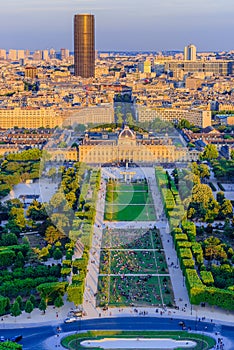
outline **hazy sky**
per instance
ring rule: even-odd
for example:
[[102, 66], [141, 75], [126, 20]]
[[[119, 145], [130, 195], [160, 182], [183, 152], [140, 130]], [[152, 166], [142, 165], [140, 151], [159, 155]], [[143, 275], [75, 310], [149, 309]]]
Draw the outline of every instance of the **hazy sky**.
[[228, 0], [20, 0], [0, 0], [1, 5], [0, 18], [0, 48], [31, 49], [44, 49], [53, 47], [57, 50], [63, 47], [73, 50], [73, 16], [77, 13], [91, 13], [95, 15], [96, 21], [96, 49], [101, 50], [153, 50], [157, 51], [175, 49], [181, 51], [186, 44], [194, 43], [200, 51], [211, 50], [227, 50], [234, 49], [233, 35], [234, 31], [234, 0]]

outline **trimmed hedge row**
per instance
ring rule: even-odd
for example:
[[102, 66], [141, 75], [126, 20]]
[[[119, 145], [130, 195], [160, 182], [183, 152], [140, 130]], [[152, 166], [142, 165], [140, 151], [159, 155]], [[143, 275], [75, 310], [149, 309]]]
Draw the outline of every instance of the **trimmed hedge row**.
[[174, 182], [171, 178], [165, 171], [162, 167], [156, 167], [155, 170], [155, 175], [158, 185], [159, 191], [160, 191], [163, 204], [166, 215], [168, 219], [171, 230], [175, 228], [176, 227], [178, 227], [181, 221], [184, 216], [184, 207], [182, 204], [178, 191]]

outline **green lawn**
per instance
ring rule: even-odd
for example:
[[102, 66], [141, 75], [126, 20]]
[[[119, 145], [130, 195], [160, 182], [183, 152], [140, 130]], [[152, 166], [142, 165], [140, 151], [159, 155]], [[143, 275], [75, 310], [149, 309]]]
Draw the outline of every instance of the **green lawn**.
[[174, 296], [171, 283], [169, 276], [153, 276], [149, 275], [139, 276], [126, 276], [99, 276], [98, 283], [98, 291], [97, 306], [109, 305], [109, 307], [123, 307], [132, 306], [145, 307], [149, 306], [162, 307], [163, 304], [172, 307], [173, 305]]
[[102, 248], [123, 249], [162, 249], [162, 244], [159, 230], [158, 231], [156, 228], [146, 231], [142, 229], [130, 229], [126, 230], [120, 229], [105, 229], [103, 233], [102, 240]]
[[[92, 341], [93, 339], [98, 340], [105, 338], [137, 338], [142, 337], [150, 339], [167, 338], [177, 340], [194, 341], [196, 344], [196, 346], [192, 348], [185, 348], [191, 350], [208, 350], [213, 348], [216, 343], [214, 339], [206, 335], [189, 332], [181, 331], [89, 331], [84, 333], [77, 333], [63, 338], [61, 342], [64, 347], [70, 350], [77, 350], [86, 348], [79, 344], [83, 341], [88, 340]], [[99, 350], [103, 348], [97, 347], [92, 347], [91, 350]]]
[[[173, 304], [173, 300], [174, 298], [171, 285], [169, 276], [167, 277], [158, 277], [146, 275], [146, 276], [137, 277], [135, 276], [132, 277], [128, 276], [122, 277], [118, 276], [116, 277], [110, 277], [110, 290], [109, 301], [108, 305], [113, 307], [134, 306], [161, 306], [162, 304], [171, 305]], [[160, 287], [161, 285], [163, 296], [163, 301], [161, 297]]]
[[106, 200], [105, 212], [104, 219], [110, 221], [151, 221], [155, 220], [155, 212], [151, 194], [149, 191], [147, 184], [128, 184], [112, 183], [112, 182], [107, 185]]
[[100, 262], [100, 274], [109, 274], [107, 273], [116, 274], [167, 274], [168, 270], [167, 266], [163, 252], [154, 251], [150, 251], [140, 250], [141, 251], [128, 250], [118, 251], [114, 250], [102, 249], [101, 253]]
[[[155, 227], [145, 232], [141, 229], [124, 230], [116, 229], [106, 229], [104, 232], [100, 260], [100, 268], [99, 273], [97, 305], [102, 306], [107, 304], [110, 306], [128, 306], [132, 304], [142, 306], [158, 306], [162, 304], [173, 305], [174, 298], [167, 266], [160, 237], [160, 233]], [[139, 276], [132, 276], [135, 274]]]

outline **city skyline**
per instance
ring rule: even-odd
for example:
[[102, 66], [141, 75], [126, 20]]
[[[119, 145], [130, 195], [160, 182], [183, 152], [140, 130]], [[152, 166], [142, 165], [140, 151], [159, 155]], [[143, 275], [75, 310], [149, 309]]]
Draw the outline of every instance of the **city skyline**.
[[147, 0], [143, 2], [139, 0], [126, 2], [122, 0], [111, 4], [105, 0], [83, 0], [75, 1], [53, 0], [52, 4], [45, 1], [34, 0], [33, 4], [27, 0], [19, 2], [12, 0], [2, 8], [0, 16], [0, 28], [2, 35], [0, 47], [4, 48], [27, 49], [33, 50], [53, 47], [57, 50], [64, 46], [73, 51], [73, 18], [76, 13], [91, 13], [95, 15], [96, 21], [96, 49], [104, 51], [140, 51], [183, 50], [184, 46], [192, 42], [196, 45], [199, 51], [231, 51], [231, 34], [234, 30], [232, 4], [231, 0], [225, 0], [222, 4], [217, 1], [208, 0], [204, 3], [202, 0], [186, 2], [185, 0], [167, 0], [162, 3], [156, 0]]

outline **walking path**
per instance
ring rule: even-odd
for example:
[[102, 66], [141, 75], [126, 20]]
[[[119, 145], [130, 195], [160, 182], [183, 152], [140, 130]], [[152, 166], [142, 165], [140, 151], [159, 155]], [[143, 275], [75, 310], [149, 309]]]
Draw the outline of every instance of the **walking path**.
[[99, 268], [100, 260], [100, 255], [102, 239], [103, 221], [105, 205], [106, 184], [104, 180], [101, 180], [101, 188], [98, 195], [98, 199], [96, 207], [97, 209], [95, 222], [94, 227], [94, 232], [93, 236], [92, 247], [90, 251], [90, 256], [88, 264], [88, 272], [86, 278], [84, 297], [83, 304], [83, 308], [86, 315], [90, 317], [98, 317], [99, 313], [96, 307], [96, 297], [98, 285]]

